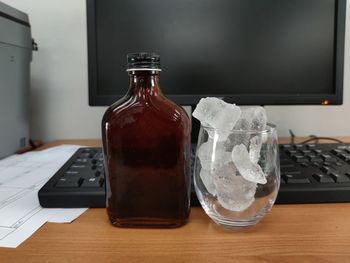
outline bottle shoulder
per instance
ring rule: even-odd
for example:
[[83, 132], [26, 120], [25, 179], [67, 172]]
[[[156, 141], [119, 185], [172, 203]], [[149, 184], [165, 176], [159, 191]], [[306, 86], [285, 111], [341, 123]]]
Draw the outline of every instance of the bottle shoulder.
[[109, 120], [120, 112], [124, 111], [129, 108], [132, 103], [132, 101], [129, 96], [126, 95], [117, 101], [115, 102], [107, 108], [103, 116], [102, 120], [106, 122], [109, 121]]
[[150, 114], [176, 116], [173, 118], [177, 119], [180, 117], [185, 119], [189, 119], [188, 115], [184, 109], [167, 98], [163, 96], [155, 96], [144, 98], [129, 97], [125, 96], [107, 108], [107, 109], [104, 115], [104, 120], [113, 117], [120, 117], [126, 115], [132, 115], [146, 112]]
[[132, 126], [153, 125], [157, 125], [161, 123], [170, 127], [181, 126], [187, 129], [190, 124], [189, 118], [186, 112], [182, 108], [163, 96], [152, 96], [141, 98], [133, 97], [126, 97], [118, 101], [109, 107], [106, 111], [103, 118], [103, 123], [109, 123], [114, 126], [121, 128]]

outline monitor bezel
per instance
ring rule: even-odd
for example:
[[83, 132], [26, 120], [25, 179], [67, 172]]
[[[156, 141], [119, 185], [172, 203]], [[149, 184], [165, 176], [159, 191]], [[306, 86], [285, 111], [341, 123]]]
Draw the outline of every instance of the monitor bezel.
[[[336, 40], [334, 62], [335, 67], [334, 71], [334, 93], [328, 94], [260, 94], [206, 94], [184, 95], [177, 95], [167, 94], [168, 98], [181, 105], [196, 105], [200, 99], [204, 97], [213, 96], [221, 98], [228, 102], [235, 103], [241, 105], [341, 105], [343, 101], [344, 55], [345, 34], [346, 0], [336, 0], [336, 12], [335, 17], [336, 21], [335, 38]], [[97, 56], [98, 56], [95, 17], [95, 0], [86, 0], [87, 8], [87, 31], [88, 53], [88, 84], [89, 106], [108, 106], [112, 104], [124, 95], [102, 95], [98, 93], [97, 81], [98, 77]]]

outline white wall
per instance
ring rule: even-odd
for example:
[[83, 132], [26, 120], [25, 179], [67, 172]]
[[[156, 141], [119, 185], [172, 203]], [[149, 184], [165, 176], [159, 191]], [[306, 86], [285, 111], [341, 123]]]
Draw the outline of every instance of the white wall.
[[100, 138], [100, 122], [105, 109], [101, 107], [88, 107], [87, 43], [86, 26], [86, 15], [85, 0], [0, 0], [5, 3], [25, 12], [29, 15], [32, 31], [32, 35], [38, 44], [40, 50], [33, 53], [31, 92], [31, 137], [36, 139], [51, 140], [71, 138]]
[[[85, 0], [0, 0], [29, 14], [32, 28], [32, 33], [39, 46], [39, 51], [34, 53], [34, 58], [32, 64], [31, 103], [31, 138], [40, 139], [47, 141], [59, 139], [78, 138], [100, 138], [100, 123], [105, 107], [88, 107], [87, 39], [86, 32], [86, 13]], [[268, 114], [269, 120], [277, 125], [280, 135], [288, 135], [288, 129], [293, 129], [296, 135], [305, 135], [314, 134], [322, 136], [350, 135], [350, 94], [349, 90], [350, 80], [349, 56], [350, 42], [346, 41], [346, 48], [344, 88], [344, 104], [340, 106], [272, 106], [266, 107]], [[347, 28], [349, 28], [350, 19], [347, 18]], [[346, 11], [350, 11], [349, 5]], [[349, 36], [348, 30], [346, 40]]]

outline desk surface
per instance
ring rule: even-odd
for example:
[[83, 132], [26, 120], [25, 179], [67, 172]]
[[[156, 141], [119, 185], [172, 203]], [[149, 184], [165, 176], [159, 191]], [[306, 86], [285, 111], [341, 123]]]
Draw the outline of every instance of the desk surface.
[[[270, 212], [259, 224], [249, 229], [237, 231], [230, 231], [222, 229], [209, 219], [201, 208], [192, 208], [189, 221], [185, 226], [175, 229], [127, 229], [114, 227], [109, 223], [105, 209], [90, 209], [71, 224], [61, 224], [47, 223], [19, 247], [15, 249], [0, 248], [0, 262], [170, 262], [306, 262], [350, 262], [350, 203], [339, 203], [337, 204], [276, 205]], [[76, 140], [74, 141], [60, 141], [47, 145], [51, 146], [63, 143], [72, 143], [93, 146], [100, 145], [98, 140]]]

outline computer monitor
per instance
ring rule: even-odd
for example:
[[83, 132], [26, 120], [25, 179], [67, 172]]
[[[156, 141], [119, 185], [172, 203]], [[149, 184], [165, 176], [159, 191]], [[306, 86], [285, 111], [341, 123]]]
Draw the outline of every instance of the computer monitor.
[[108, 106], [125, 94], [128, 88], [128, 77], [126, 73], [126, 54], [130, 52], [151, 51], [160, 54], [163, 71], [161, 75], [161, 89], [171, 99], [181, 105], [195, 105], [201, 97], [213, 96], [220, 97], [229, 102], [244, 105], [295, 105], [299, 104], [316, 105], [326, 104], [335, 105], [342, 103], [343, 93], [343, 68], [346, 0], [178, 0], [174, 1], [154, 0], [138, 0], [126, 1], [104, 0], [87, 0], [88, 57], [89, 67], [89, 104], [93, 106]]

